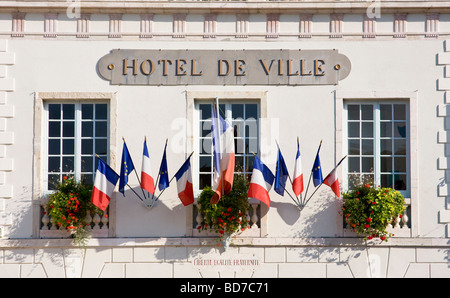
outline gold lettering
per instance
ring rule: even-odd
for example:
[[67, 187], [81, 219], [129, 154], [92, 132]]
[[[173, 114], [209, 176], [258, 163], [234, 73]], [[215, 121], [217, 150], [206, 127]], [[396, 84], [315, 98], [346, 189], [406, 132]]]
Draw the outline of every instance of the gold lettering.
[[283, 59], [279, 59], [278, 62], [278, 75], [281, 75], [279, 76], [283, 75], [283, 69], [282, 62], [283, 64]]
[[137, 75], [137, 60], [135, 59], [133, 59], [133, 64], [130, 66], [128, 66], [128, 59], [124, 58], [123, 61], [123, 75], [127, 75], [127, 70], [128, 68], [132, 68], [133, 70], [133, 75]]
[[[230, 74], [231, 70], [230, 64], [228, 60], [223, 60], [221, 59], [218, 61], [219, 65], [219, 76], [226, 76]], [[222, 64], [225, 63], [227, 70], [225, 73], [223, 71]]]
[[176, 62], [176, 75], [178, 76], [182, 76], [186, 75], [186, 70], [184, 69], [184, 65], [187, 63], [185, 59], [177, 59]]
[[245, 76], [246, 74], [245, 70], [244, 69], [244, 65], [246, 64], [245, 60], [235, 60], [235, 76]]
[[302, 59], [300, 61], [301, 74], [300, 74], [301, 76], [312, 75], [312, 71], [309, 71], [307, 74], [305, 71], [305, 61], [306, 60]]
[[289, 59], [287, 61], [287, 75], [290, 76], [298, 75], [299, 73], [297, 70], [295, 73], [291, 73], [292, 64], [291, 66], [292, 61], [293, 60]]
[[268, 68], [264, 59], [261, 59], [259, 60], [262, 65], [264, 70], [266, 74], [267, 75], [271, 74], [270, 73], [271, 68], [274, 61], [273, 58], [271, 61], [269, 66]]
[[319, 60], [314, 60], [314, 66], [315, 72], [313, 73], [317, 76], [323, 76], [325, 75], [325, 71], [322, 70], [322, 65], [326, 64], [325, 63], [325, 61], [321, 59], [317, 59]]
[[[151, 75], [154, 71], [155, 69], [152, 60], [148, 59], [144, 61], [143, 61], [140, 66], [141, 72], [145, 75]], [[149, 70], [150, 71], [146, 72], [145, 67], [148, 62], [149, 66]]]
[[161, 59], [163, 60], [159, 60], [158, 62], [160, 65], [162, 61], [163, 69], [163, 76], [167, 76], [167, 65], [170, 64], [171, 66], [172, 62], [173, 61], [166, 59]]
[[195, 69], [196, 67], [196, 61], [197, 60], [193, 59], [191, 61], [191, 75], [194, 76], [202, 76], [203, 74], [203, 72], [201, 71], [198, 73], [197, 74]]

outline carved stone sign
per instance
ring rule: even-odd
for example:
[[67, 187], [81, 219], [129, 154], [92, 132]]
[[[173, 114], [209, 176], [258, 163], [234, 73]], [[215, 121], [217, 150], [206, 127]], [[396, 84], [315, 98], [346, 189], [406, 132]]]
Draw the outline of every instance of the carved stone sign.
[[111, 85], [334, 85], [349, 75], [351, 68], [350, 60], [344, 55], [339, 54], [337, 50], [139, 50], [115, 49], [100, 59], [97, 65], [98, 73], [105, 79], [111, 81]]

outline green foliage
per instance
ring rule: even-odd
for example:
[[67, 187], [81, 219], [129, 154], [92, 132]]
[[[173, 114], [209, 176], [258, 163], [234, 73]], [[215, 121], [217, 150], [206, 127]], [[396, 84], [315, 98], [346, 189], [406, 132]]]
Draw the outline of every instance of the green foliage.
[[365, 235], [366, 239], [371, 239], [378, 236], [381, 240], [386, 241], [393, 234], [386, 232], [386, 226], [398, 217], [401, 217], [404, 211], [404, 199], [400, 192], [391, 188], [375, 187], [367, 183], [357, 185], [350, 191], [343, 193], [343, 207], [342, 209], [345, 220], [350, 226], [354, 230], [360, 235]]
[[47, 205], [45, 207], [49, 216], [53, 219], [55, 224], [58, 225], [59, 229], [65, 229], [69, 232], [72, 232], [75, 242], [82, 244], [88, 235], [86, 227], [89, 224], [86, 220], [87, 213], [90, 212], [93, 214], [97, 213], [101, 214], [104, 212], [91, 203], [92, 186], [88, 186], [76, 181], [73, 177], [67, 178], [65, 175], [62, 182], [57, 187], [57, 192], [50, 195]]
[[217, 232], [220, 239], [225, 235], [231, 235], [236, 232], [250, 228], [247, 218], [247, 212], [252, 209], [248, 201], [247, 195], [249, 183], [242, 175], [236, 175], [233, 183], [233, 187], [229, 194], [223, 196], [217, 204], [211, 204], [210, 200], [214, 193], [211, 187], [205, 187], [199, 197], [198, 204], [200, 204], [200, 212], [204, 220], [203, 225], [198, 228], [199, 232], [206, 230]]

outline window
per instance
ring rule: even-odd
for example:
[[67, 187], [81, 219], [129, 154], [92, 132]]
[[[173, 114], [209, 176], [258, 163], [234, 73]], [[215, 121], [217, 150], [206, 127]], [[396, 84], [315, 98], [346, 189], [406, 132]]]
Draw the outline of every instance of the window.
[[[259, 111], [259, 105], [256, 103], [246, 103], [234, 101], [219, 104], [219, 112], [224, 119], [233, 125], [234, 131], [235, 165], [235, 174], [251, 175], [253, 167], [254, 154], [258, 154], [259, 144], [259, 131], [258, 127]], [[198, 102], [196, 106], [198, 114], [199, 131], [198, 144], [199, 148], [198, 169], [198, 184], [197, 189], [201, 190], [206, 186], [212, 185], [213, 171], [213, 156], [211, 126], [211, 116], [212, 102]]]
[[57, 183], [61, 180], [63, 176], [75, 176], [77, 180], [87, 183], [93, 183], [97, 162], [96, 154], [104, 160], [108, 160], [108, 150], [109, 146], [108, 141], [108, 103], [70, 102], [59, 103], [52, 101], [44, 104], [44, 108], [47, 122], [44, 128], [46, 138], [44, 142], [46, 146], [46, 156], [44, 164], [44, 189], [48, 191], [54, 190]]
[[347, 149], [348, 159], [347, 163], [348, 183], [348, 187], [352, 188], [352, 182], [354, 177], [368, 176], [376, 185], [380, 185], [384, 187], [392, 187], [400, 191], [404, 195], [409, 195], [411, 187], [409, 173], [409, 130], [408, 117], [409, 113], [407, 104], [403, 102], [386, 102], [367, 102], [361, 103], [347, 102], [345, 105], [347, 125]]

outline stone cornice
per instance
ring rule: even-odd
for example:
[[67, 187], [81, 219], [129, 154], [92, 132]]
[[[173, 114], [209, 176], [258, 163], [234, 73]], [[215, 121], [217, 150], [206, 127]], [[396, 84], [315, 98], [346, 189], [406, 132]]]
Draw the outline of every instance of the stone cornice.
[[125, 0], [118, 1], [104, 0], [59, 0], [49, 1], [30, 0], [16, 1], [0, 1], [0, 11], [7, 12], [33, 12], [37, 13], [50, 12], [54, 12], [65, 13], [69, 7], [79, 7], [83, 13], [171, 13], [183, 11], [185, 13], [287, 13], [330, 13], [334, 12], [349, 13], [365, 13], [369, 7], [380, 9], [382, 13], [406, 12], [410, 13], [431, 12], [450, 13], [450, 1], [439, 0], [435, 1], [402, 0], [392, 1], [381, 0], [377, 1], [320, 1], [316, 0], [306, 1], [255, 1], [251, 0], [245, 1], [169, 1]]
[[[390, 238], [388, 242], [382, 242], [379, 240], [374, 240], [366, 241], [362, 238], [354, 237], [346, 238], [258, 238], [246, 237], [233, 239], [231, 246], [271, 247], [283, 246], [294, 247], [394, 247], [411, 247], [415, 248], [436, 247], [449, 247], [449, 239], [443, 238], [424, 238], [420, 237], [414, 238], [398, 238], [394, 237]], [[159, 246], [184, 246], [188, 247], [207, 246], [216, 246], [217, 242], [217, 238], [205, 238], [189, 237], [171, 238], [157, 237], [155, 238], [92, 238], [88, 240], [86, 247], [136, 247]], [[0, 242], [0, 249], [21, 248], [62, 248], [77, 247], [71, 239], [2, 239]]]

